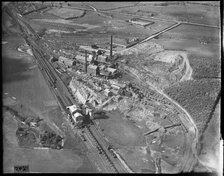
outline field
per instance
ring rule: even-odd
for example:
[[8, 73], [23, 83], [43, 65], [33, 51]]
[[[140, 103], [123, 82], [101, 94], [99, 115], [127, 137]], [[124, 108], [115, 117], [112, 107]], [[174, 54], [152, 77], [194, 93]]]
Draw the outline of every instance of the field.
[[103, 2], [93, 2], [95, 3], [89, 2], [88, 4], [92, 5], [97, 8], [101, 10], [107, 10], [115, 8], [119, 8], [123, 7], [132, 6], [136, 4], [138, 2], [105, 2], [107, 3]]
[[160, 5], [157, 3], [148, 3], [142, 2], [137, 5], [138, 6], [123, 8], [118, 8], [111, 11], [116, 12], [120, 12], [132, 14], [136, 14], [151, 17], [153, 13], [153, 17], [158, 18], [160, 18], [168, 20], [178, 20], [189, 21], [197, 23], [198, 22], [204, 24], [219, 25], [220, 22], [219, 17], [219, 7], [213, 6], [204, 6], [186, 3], [182, 3], [178, 2], [176, 4], [168, 3], [166, 4], [168, 5]]
[[83, 16], [85, 12], [81, 10], [72, 9], [64, 8], [55, 8], [53, 9], [52, 9], [48, 11], [47, 12], [47, 13], [52, 14], [61, 18], [67, 19], [68, 18], [75, 18]]

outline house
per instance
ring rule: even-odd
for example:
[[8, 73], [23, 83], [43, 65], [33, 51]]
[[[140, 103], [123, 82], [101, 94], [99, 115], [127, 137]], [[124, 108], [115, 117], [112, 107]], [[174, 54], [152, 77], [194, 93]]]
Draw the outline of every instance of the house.
[[67, 57], [60, 56], [58, 60], [59, 63], [65, 65], [67, 67], [71, 67], [77, 63], [74, 61], [74, 60], [66, 58]]

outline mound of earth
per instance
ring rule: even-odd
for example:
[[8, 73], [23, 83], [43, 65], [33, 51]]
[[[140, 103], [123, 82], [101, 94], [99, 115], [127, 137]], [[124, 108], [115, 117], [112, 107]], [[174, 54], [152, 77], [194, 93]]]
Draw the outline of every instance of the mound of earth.
[[120, 52], [120, 54], [128, 56], [129, 62], [127, 67], [126, 65], [124, 69], [125, 69], [135, 76], [137, 78], [145, 82], [158, 88], [163, 89], [175, 83], [182, 81], [191, 79], [192, 71], [187, 55], [187, 52], [183, 51], [169, 50], [165, 50], [162, 46], [151, 42], [146, 43], [140, 44], [131, 48], [126, 49]]

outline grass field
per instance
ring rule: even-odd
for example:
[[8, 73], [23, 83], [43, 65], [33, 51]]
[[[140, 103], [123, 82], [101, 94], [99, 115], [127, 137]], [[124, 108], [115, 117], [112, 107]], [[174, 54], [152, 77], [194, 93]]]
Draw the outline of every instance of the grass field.
[[115, 12], [119, 12], [137, 14], [146, 16], [152, 13], [153, 13], [155, 17], [161, 18], [169, 20], [186, 20], [192, 22], [198, 23], [215, 25], [219, 25], [220, 22], [219, 17], [219, 7], [213, 6], [209, 6], [190, 4], [186, 3], [186, 5], [180, 4], [176, 4], [166, 3], [169, 5], [165, 6], [155, 5], [158, 3], [146, 3], [142, 2], [137, 5], [138, 6], [123, 8], [118, 8], [111, 11]]
[[47, 13], [52, 14], [59, 17], [64, 19], [69, 18], [76, 18], [81, 16], [84, 15], [84, 11], [82, 10], [73, 9], [65, 8], [54, 8], [48, 11], [47, 12]]

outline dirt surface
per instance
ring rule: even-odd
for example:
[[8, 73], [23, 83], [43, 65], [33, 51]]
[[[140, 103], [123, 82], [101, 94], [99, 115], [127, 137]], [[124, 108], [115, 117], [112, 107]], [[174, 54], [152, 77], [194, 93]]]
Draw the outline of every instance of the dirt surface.
[[112, 143], [117, 144], [123, 146], [137, 146], [142, 145], [146, 142], [144, 142], [144, 138], [142, 137], [140, 129], [139, 129], [134, 125], [131, 122], [125, 121], [122, 119], [122, 114], [121, 114], [117, 111], [113, 111], [111, 112], [107, 112], [106, 114], [108, 117], [108, 119], [101, 119], [99, 120], [100, 124], [100, 127], [105, 130], [104, 131], [105, 135], [110, 139]]

